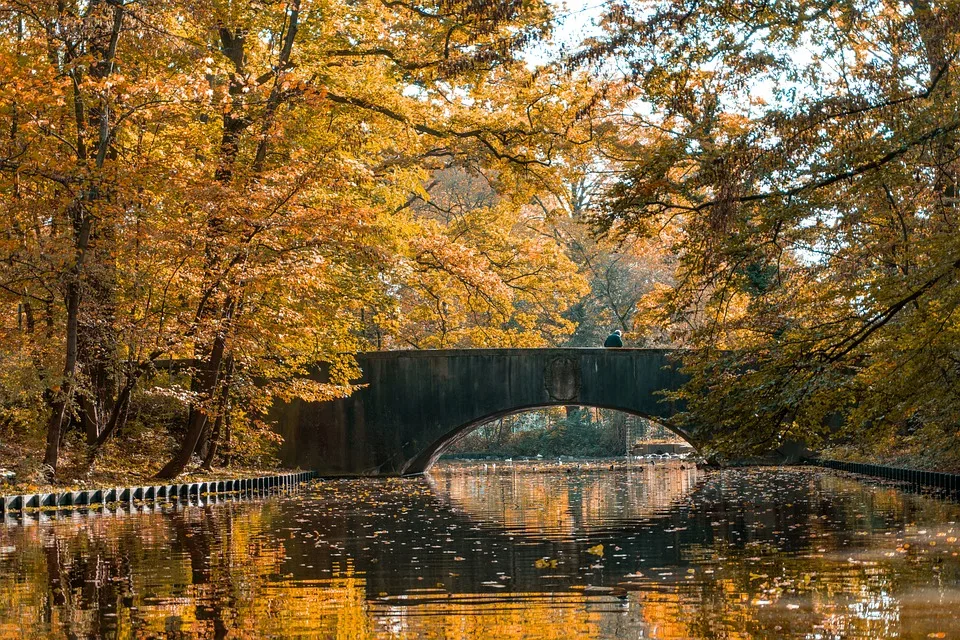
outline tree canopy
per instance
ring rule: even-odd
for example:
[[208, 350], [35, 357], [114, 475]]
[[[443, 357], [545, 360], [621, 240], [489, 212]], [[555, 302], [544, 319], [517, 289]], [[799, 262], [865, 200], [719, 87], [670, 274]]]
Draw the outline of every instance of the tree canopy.
[[[784, 442], [938, 442], [960, 456], [954, 432], [960, 413], [958, 190], [956, 73], [960, 4], [922, 0], [763, 2], [618, 1], [602, 4], [599, 34], [540, 63], [558, 14], [547, 0], [53, 1], [0, 0], [0, 381], [0, 427], [22, 441], [43, 442], [47, 474], [56, 473], [65, 444], [82, 467], [95, 466], [119, 433], [146, 422], [143, 406], [171, 401], [184, 411], [164, 429], [162, 478], [175, 477], [197, 458], [207, 467], [228, 455], [266, 451], [275, 438], [265, 415], [274, 398], [326, 399], [350, 393], [356, 372], [350, 354], [368, 349], [596, 345], [614, 327], [625, 331], [628, 345], [682, 346], [693, 380], [680, 394], [689, 408], [678, 420], [713, 425], [712, 451], [727, 456], [769, 450]], [[334, 362], [332, 380], [319, 384], [305, 375], [316, 361]]]
[[[5, 132], [0, 164], [3, 227], [4, 373], [18, 390], [5, 398], [5, 419], [16, 428], [32, 429], [44, 421], [48, 470], [56, 469], [65, 430], [81, 429], [92, 457], [125, 422], [139, 381], [163, 360], [187, 358], [189, 419], [160, 477], [174, 477], [198, 451], [215, 449], [238, 402], [260, 408], [276, 393], [318, 399], [349, 392], [349, 353], [372, 346], [364, 332], [370, 308], [392, 336], [390, 344], [482, 344], [498, 341], [550, 340], [570, 330], [558, 315], [580, 286], [570, 261], [535, 232], [518, 196], [437, 215], [411, 205], [432, 200], [425, 185], [443, 175], [484, 176], [498, 193], [524, 193], [564, 138], [564, 113], [579, 108], [547, 75], [536, 75], [518, 56], [519, 50], [550, 32], [550, 9], [545, 3], [403, 2], [0, 2], [1, 115]], [[342, 361], [331, 384], [313, 384], [299, 374], [317, 359]], [[446, 338], [435, 327], [438, 305], [456, 310], [475, 330], [458, 327]], [[570, 283], [566, 293], [553, 295], [557, 281]], [[265, 389], [253, 379], [273, 380]]]
[[[655, 237], [669, 229], [678, 267], [675, 286], [665, 293], [663, 317], [697, 353], [688, 361], [695, 380], [682, 394], [691, 404], [685, 419], [718, 426], [717, 451], [735, 453], [768, 449], [790, 438], [890, 442], [915, 437], [948, 439], [956, 455], [955, 431], [960, 415], [957, 304], [960, 300], [957, 192], [957, 64], [960, 5], [954, 2], [898, 1], [839, 2], [817, 1], [795, 3], [673, 2], [617, 4], [605, 15], [606, 34], [578, 53], [579, 61], [617, 60], [638, 98], [624, 118], [641, 142], [594, 219], [602, 228], [622, 237]], [[835, 415], [844, 414], [844, 430], [837, 432]]]

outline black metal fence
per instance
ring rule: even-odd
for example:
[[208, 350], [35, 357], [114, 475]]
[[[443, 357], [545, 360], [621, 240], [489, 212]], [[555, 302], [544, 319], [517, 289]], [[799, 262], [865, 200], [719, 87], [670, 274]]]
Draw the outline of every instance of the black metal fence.
[[811, 462], [816, 465], [837, 470], [867, 475], [913, 485], [931, 487], [954, 493], [960, 492], [960, 474], [955, 474], [864, 463], [818, 459]]
[[10, 517], [21, 519], [34, 513], [80, 508], [91, 509], [169, 503], [189, 503], [213, 496], [236, 496], [243, 497], [283, 492], [292, 489], [317, 476], [316, 472], [307, 471], [293, 473], [242, 479], [224, 480], [118, 488], [0, 496], [0, 522]]

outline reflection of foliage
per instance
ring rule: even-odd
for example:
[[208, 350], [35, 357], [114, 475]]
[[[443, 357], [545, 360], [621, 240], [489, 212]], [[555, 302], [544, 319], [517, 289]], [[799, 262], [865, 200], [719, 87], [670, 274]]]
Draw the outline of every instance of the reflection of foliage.
[[956, 636], [958, 620], [939, 608], [956, 601], [960, 567], [957, 504], [875, 487], [816, 471], [728, 471], [702, 476], [695, 468], [649, 464], [627, 473], [550, 473], [480, 472], [451, 464], [429, 482], [413, 480], [324, 481], [297, 499], [183, 508], [172, 512], [63, 518], [26, 527], [0, 527], [0, 637], [275, 637], [374, 638], [463, 637], [756, 638], [829, 636], [855, 638]]
[[[481, 463], [450, 463], [439, 465], [434, 472], [445, 496], [454, 504], [475, 519], [490, 524], [536, 538], [563, 539], [600, 529], [618, 520], [634, 520], [661, 514], [694, 491], [701, 474], [695, 465], [667, 464], [638, 466], [629, 473], [604, 473], [598, 468], [582, 470], [561, 482], [557, 479], [565, 471], [552, 463], [509, 466], [505, 463], [500, 465], [498, 472], [480, 468]], [[584, 553], [602, 557], [605, 551], [602, 544], [585, 547]], [[607, 546], [607, 554], [617, 545], [615, 541]], [[555, 569], [556, 563], [547, 563]]]
[[[253, 638], [302, 632], [328, 637], [363, 638], [372, 636], [363, 578], [358, 577], [349, 561], [321, 585], [276, 584], [273, 579], [281, 573], [285, 552], [283, 541], [275, 535], [273, 512], [268, 505], [234, 504], [208, 510], [192, 508], [181, 513], [88, 518], [8, 531], [0, 535], [0, 638], [112, 635], [114, 629], [120, 637], [184, 634], [188, 637], [236, 637]], [[10, 542], [18, 546], [15, 556], [8, 552]], [[19, 581], [18, 574], [31, 576], [27, 582]]]

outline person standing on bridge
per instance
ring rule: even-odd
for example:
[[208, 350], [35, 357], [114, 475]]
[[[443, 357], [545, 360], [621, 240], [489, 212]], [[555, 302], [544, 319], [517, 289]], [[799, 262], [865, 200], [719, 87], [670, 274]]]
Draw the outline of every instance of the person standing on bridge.
[[618, 328], [612, 332], [606, 339], [603, 346], [606, 348], [614, 348], [623, 347], [623, 342], [621, 337], [622, 333]]

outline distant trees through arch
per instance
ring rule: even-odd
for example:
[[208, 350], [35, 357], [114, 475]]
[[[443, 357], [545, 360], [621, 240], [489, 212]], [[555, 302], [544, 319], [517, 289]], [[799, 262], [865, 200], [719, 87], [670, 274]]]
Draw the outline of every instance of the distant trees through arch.
[[627, 451], [645, 443], [662, 444], [685, 443], [684, 439], [660, 423], [638, 415], [615, 410], [582, 406], [566, 406], [535, 409], [499, 417], [483, 424], [458, 438], [443, 450], [443, 455], [449, 457], [489, 456], [494, 457], [555, 457], [560, 456], [593, 457], [624, 456]]

